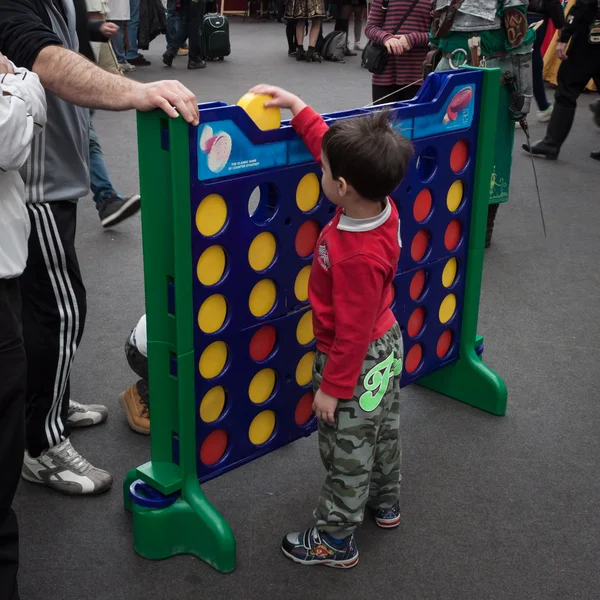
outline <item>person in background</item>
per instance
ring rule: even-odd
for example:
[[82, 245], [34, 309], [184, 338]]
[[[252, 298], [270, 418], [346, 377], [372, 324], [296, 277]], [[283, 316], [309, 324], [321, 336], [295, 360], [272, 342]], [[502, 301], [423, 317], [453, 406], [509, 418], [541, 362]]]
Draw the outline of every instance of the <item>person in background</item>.
[[206, 62], [202, 45], [201, 31], [204, 14], [205, 4], [205, 0], [177, 0], [175, 10], [177, 11], [179, 22], [177, 27], [167, 31], [167, 49], [163, 55], [162, 60], [166, 67], [171, 67], [175, 58], [187, 39], [189, 39], [188, 62], [187, 69], [201, 69], [206, 67]]
[[[103, 227], [112, 227], [140, 210], [140, 195], [137, 194], [124, 198], [114, 189], [108, 173], [99, 139], [93, 127], [93, 111], [90, 111], [89, 154], [90, 184], [97, 210]], [[118, 32], [118, 28], [116, 24], [96, 19], [89, 19], [90, 13], [86, 11], [89, 6], [84, 0], [75, 0], [74, 4], [76, 11], [76, 26], [79, 43], [79, 52], [91, 61], [95, 63], [95, 56], [89, 41], [106, 42]]]
[[110, 16], [112, 22], [119, 26], [119, 32], [114, 36], [113, 45], [120, 67], [124, 73], [134, 71], [136, 67], [148, 66], [152, 63], [138, 52], [138, 36], [140, 9], [140, 0], [109, 0], [111, 9]]
[[560, 0], [530, 0], [527, 12], [528, 23], [530, 26], [535, 23], [542, 21], [541, 25], [536, 30], [536, 37], [532, 52], [532, 62], [533, 94], [538, 107], [537, 117], [540, 122], [546, 122], [550, 120], [553, 108], [553, 105], [549, 103], [547, 99], [543, 77], [543, 57], [541, 51], [547, 29], [548, 21], [550, 18], [557, 30], [561, 30], [565, 22], [563, 9]]
[[[296, 45], [297, 43], [296, 57], [296, 61], [318, 62], [320, 63], [322, 59], [316, 49], [317, 42], [321, 29], [322, 21], [325, 16], [325, 8], [323, 0], [287, 0], [285, 15], [285, 19], [296, 22]], [[311, 20], [309, 39], [309, 46], [306, 52], [304, 48], [304, 43], [305, 31], [308, 20]]]
[[[594, 116], [593, 118], [596, 125], [600, 128], [600, 99], [589, 106]], [[596, 151], [591, 151], [590, 157], [596, 160], [600, 160], [600, 150]]]
[[150, 111], [159, 108], [172, 118], [181, 115], [187, 122], [197, 125], [199, 120], [195, 95], [177, 81], [142, 83], [105, 72], [77, 52], [76, 7], [71, 1], [21, 0], [1, 0], [0, 5], [0, 53], [37, 74], [47, 93], [48, 128], [34, 140], [27, 164], [21, 169], [31, 223], [27, 264], [20, 281], [22, 287], [23, 335], [27, 357], [26, 426], [26, 451], [23, 457], [21, 475], [25, 480], [71, 495], [97, 494], [109, 490], [113, 478], [107, 471], [95, 467], [74, 448], [69, 437], [71, 427], [98, 423], [105, 417], [106, 408], [100, 405], [72, 403], [70, 392], [70, 373], [86, 320], [86, 292], [79, 265], [75, 241], [78, 200], [89, 192], [89, 109]]
[[142, 434], [149, 435], [150, 430], [148, 377], [147, 342], [146, 315], [143, 315], [136, 326], [127, 337], [125, 344], [125, 354], [130, 367], [140, 378], [136, 383], [125, 390], [119, 395], [120, 402], [124, 410], [131, 429]]
[[[339, 0], [338, 11], [338, 16], [335, 23], [335, 31], [343, 31], [346, 35], [346, 41], [345, 56], [356, 56], [356, 51], [361, 50], [360, 41], [362, 33], [362, 24], [363, 26], [362, 15], [366, 6], [366, 0]], [[349, 30], [350, 16], [354, 16], [354, 51], [351, 50], [348, 38]]]
[[[367, 38], [374, 43], [385, 46], [389, 53], [389, 60], [383, 73], [372, 75], [372, 99], [375, 104], [394, 102], [413, 98], [421, 85], [423, 64], [427, 55], [429, 42], [429, 31], [431, 24], [431, 0], [374, 0], [370, 10], [365, 31]], [[401, 27], [396, 31], [402, 20]]]
[[[562, 145], [568, 136], [574, 119], [578, 97], [584, 90], [591, 78], [600, 78], [600, 25], [594, 26], [599, 18], [600, 9], [598, 0], [577, 0], [568, 15], [559, 37], [559, 42], [556, 49], [557, 56], [562, 62], [557, 75], [558, 85], [555, 95], [555, 103], [544, 139], [531, 144], [525, 143], [521, 147], [536, 156], [541, 156], [550, 159], [557, 159]], [[595, 26], [595, 35], [590, 29]]]
[[46, 122], [46, 103], [44, 91], [36, 74], [14, 65], [0, 53], [0, 178], [0, 450], [0, 471], [2, 478], [0, 489], [0, 597], [4, 600], [18, 600], [17, 577], [19, 562], [19, 541], [16, 515], [11, 507], [18, 484], [25, 448], [25, 407], [27, 376], [26, 370], [27, 362], [22, 332], [20, 283], [19, 278], [26, 265], [30, 222], [25, 203], [25, 187], [18, 170], [27, 162], [33, 137], [40, 133]]
[[296, 57], [297, 53], [296, 30], [296, 21], [292, 19], [287, 19], [286, 28], [286, 37], [288, 45], [288, 57]]

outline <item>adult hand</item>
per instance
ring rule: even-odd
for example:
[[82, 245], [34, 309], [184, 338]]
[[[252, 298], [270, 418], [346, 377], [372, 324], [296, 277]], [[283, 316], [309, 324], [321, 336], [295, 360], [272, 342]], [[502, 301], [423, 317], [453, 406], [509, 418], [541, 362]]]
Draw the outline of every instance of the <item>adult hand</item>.
[[179, 82], [174, 80], [164, 80], [135, 86], [132, 101], [132, 107], [141, 111], [150, 111], [157, 108], [161, 109], [169, 116], [175, 118], [180, 114], [187, 122], [197, 126], [199, 122], [199, 115], [197, 103], [195, 95], [188, 89]]
[[399, 40], [402, 46], [403, 50], [403, 52], [408, 52], [411, 48], [411, 46], [409, 40], [407, 36], [403, 34], [399, 34], [394, 36], [395, 38]]
[[386, 41], [384, 45], [390, 54], [399, 55], [403, 53], [404, 49], [402, 44], [400, 40], [395, 37], [392, 37]]
[[105, 38], [111, 38], [115, 36], [118, 32], [119, 28], [116, 24], [108, 22], [104, 22], [100, 27], [100, 31]]
[[315, 395], [313, 405], [313, 411], [319, 420], [325, 421], [334, 424], [335, 422], [335, 412], [337, 408], [339, 400], [332, 396], [323, 392], [320, 388]]
[[14, 74], [15, 72], [12, 64], [4, 55], [0, 53], [0, 74]]
[[563, 42], [559, 42], [557, 45], [556, 52], [558, 58], [563, 61], [568, 59], [566, 52], [566, 49], [567, 43]]
[[266, 84], [260, 84], [251, 88], [250, 93], [261, 95], [271, 96], [273, 99], [264, 103], [265, 108], [273, 107], [277, 107], [291, 110], [294, 115], [298, 114], [306, 105], [299, 97], [281, 88]]

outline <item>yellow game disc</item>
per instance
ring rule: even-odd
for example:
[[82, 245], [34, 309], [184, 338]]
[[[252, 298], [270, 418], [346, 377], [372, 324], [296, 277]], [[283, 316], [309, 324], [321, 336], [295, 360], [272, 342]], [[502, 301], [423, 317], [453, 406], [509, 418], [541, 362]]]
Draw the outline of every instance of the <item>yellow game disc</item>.
[[276, 421], [274, 412], [269, 410], [260, 413], [255, 417], [251, 423], [249, 430], [249, 438], [252, 444], [257, 445], [264, 444], [271, 436], [274, 430]]
[[272, 369], [263, 369], [254, 376], [249, 386], [248, 394], [251, 401], [256, 404], [260, 404], [266, 401], [271, 395], [275, 387], [276, 379], [276, 372]]
[[203, 352], [200, 358], [199, 365], [199, 370], [202, 377], [206, 379], [211, 379], [217, 377], [223, 370], [226, 364], [228, 356], [228, 348], [226, 344], [220, 340], [209, 345]]
[[312, 321], [312, 310], [308, 310], [301, 318], [298, 323], [296, 331], [297, 340], [299, 344], [304, 345], [308, 344], [314, 339], [314, 335]]
[[272, 233], [264, 231], [254, 238], [250, 246], [248, 253], [248, 258], [250, 266], [256, 271], [263, 271], [273, 262], [277, 246], [275, 238]]
[[306, 301], [308, 298], [308, 285], [311, 268], [311, 266], [307, 265], [301, 269], [296, 278], [294, 286], [294, 292], [297, 299], [302, 302]]
[[462, 201], [463, 197], [464, 189], [463, 184], [459, 179], [453, 183], [449, 189], [447, 196], [447, 206], [450, 212], [455, 212], [459, 207]]
[[199, 232], [204, 236], [209, 237], [218, 233], [224, 227], [227, 216], [227, 206], [223, 197], [217, 194], [211, 194], [203, 199], [200, 203], [196, 212], [196, 225]]
[[454, 257], [448, 261], [444, 267], [442, 275], [442, 282], [445, 288], [449, 288], [454, 282], [456, 278], [458, 266], [458, 260]]
[[296, 202], [301, 211], [307, 212], [313, 209], [316, 205], [319, 199], [320, 191], [320, 185], [317, 176], [313, 173], [308, 173], [303, 177], [298, 185], [296, 192]]
[[269, 279], [263, 279], [254, 286], [251, 292], [249, 300], [249, 307], [252, 314], [256, 317], [263, 317], [271, 310], [275, 303], [277, 293], [275, 283]]
[[205, 333], [214, 333], [221, 328], [227, 315], [227, 303], [225, 297], [219, 294], [214, 294], [204, 301], [200, 308], [198, 316], [198, 324], [201, 330]]
[[315, 355], [315, 352], [312, 351], [305, 354], [300, 360], [297, 366], [296, 371], [296, 380], [299, 386], [303, 386], [307, 385], [312, 379], [312, 368]]
[[441, 323], [447, 323], [453, 316], [456, 310], [456, 297], [454, 294], [450, 294], [445, 297], [440, 306], [439, 313], [439, 319]]
[[218, 419], [222, 412], [225, 404], [225, 389], [221, 386], [216, 386], [208, 391], [203, 398], [200, 404], [200, 416], [203, 421], [209, 423]]
[[258, 95], [251, 93], [247, 93], [238, 101], [237, 105], [244, 109], [257, 126], [262, 130], [270, 130], [280, 128], [281, 118], [280, 109], [277, 107], [264, 108], [264, 103], [272, 99], [269, 95]]
[[213, 245], [205, 250], [200, 257], [197, 264], [197, 276], [199, 280], [203, 285], [208, 286], [214, 285], [220, 281], [225, 270], [226, 264], [226, 255], [224, 250], [221, 246]]

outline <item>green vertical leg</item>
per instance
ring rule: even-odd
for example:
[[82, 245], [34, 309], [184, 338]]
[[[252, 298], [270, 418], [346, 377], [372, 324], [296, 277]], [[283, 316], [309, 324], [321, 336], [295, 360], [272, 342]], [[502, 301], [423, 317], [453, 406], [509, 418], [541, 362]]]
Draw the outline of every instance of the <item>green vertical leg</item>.
[[485, 69], [484, 74], [484, 85], [482, 94], [477, 156], [477, 170], [475, 176], [466, 278], [460, 348], [460, 359], [418, 381], [420, 385], [496, 415], [502, 415], [506, 412], [507, 390], [503, 380], [476, 355], [475, 348], [479, 341], [476, 330], [477, 326], [483, 265], [487, 215], [490, 193], [490, 181], [494, 163], [496, 126], [498, 112], [500, 80], [500, 70]]
[[[149, 114], [138, 113], [138, 135], [141, 193], [143, 200], [142, 214], [148, 341], [149, 383], [151, 414], [151, 461], [128, 472], [124, 484], [124, 505], [133, 513], [134, 547], [139, 554], [150, 559], [163, 559], [179, 554], [193, 554], [223, 573], [235, 569], [236, 549], [235, 538], [228, 523], [207, 500], [198, 482], [196, 463], [198, 451], [196, 441], [195, 365], [193, 343], [192, 267], [188, 127], [182, 118], [173, 121], [157, 111]], [[149, 509], [132, 502], [129, 493], [130, 483], [139, 478], [165, 495], [179, 493], [180, 497], [172, 505], [159, 509]], [[170, 284], [174, 285], [175, 313], [169, 314], [167, 291]], [[179, 465], [173, 461], [172, 439], [175, 433], [179, 440]], [[177, 376], [171, 375], [170, 362], [174, 356], [177, 361]]]

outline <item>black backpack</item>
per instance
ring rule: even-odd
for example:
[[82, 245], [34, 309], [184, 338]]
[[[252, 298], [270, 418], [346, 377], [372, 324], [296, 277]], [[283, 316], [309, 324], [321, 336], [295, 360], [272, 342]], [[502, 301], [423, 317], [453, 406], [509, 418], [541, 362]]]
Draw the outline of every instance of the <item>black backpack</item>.
[[347, 34], [342, 31], [333, 31], [323, 38], [320, 49], [317, 45], [317, 50], [323, 59], [335, 62], [344, 62], [344, 54], [346, 46]]

